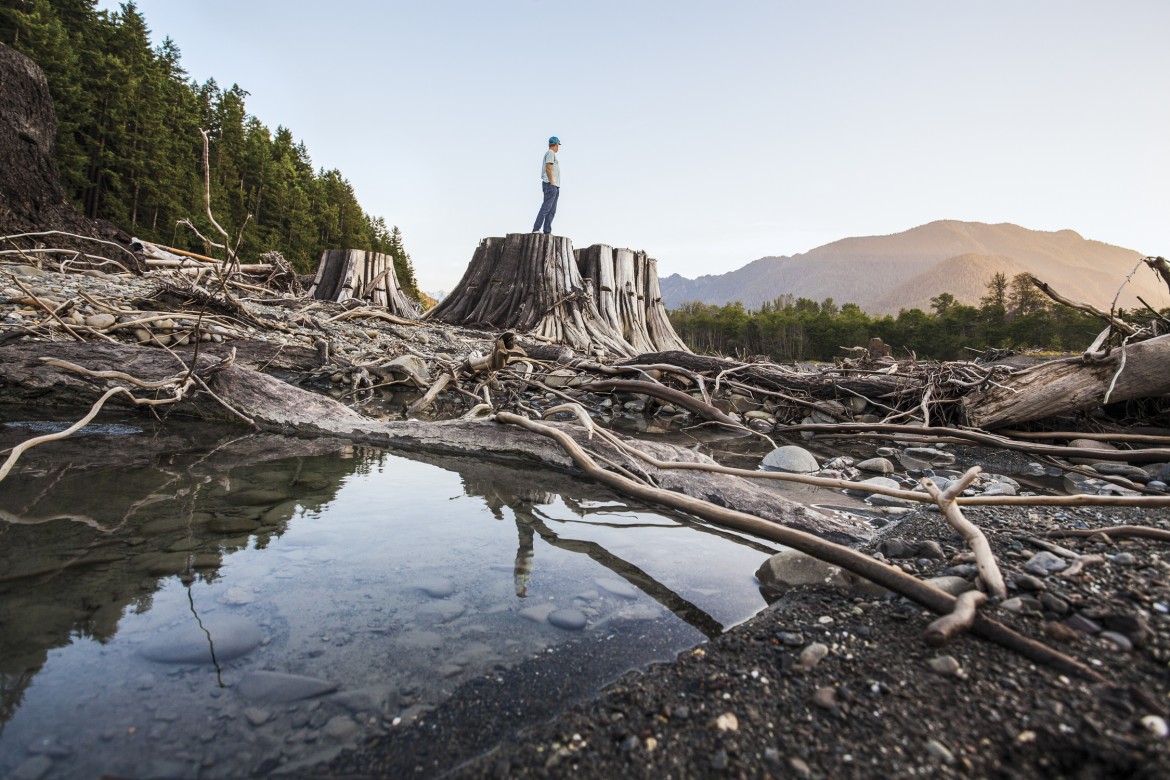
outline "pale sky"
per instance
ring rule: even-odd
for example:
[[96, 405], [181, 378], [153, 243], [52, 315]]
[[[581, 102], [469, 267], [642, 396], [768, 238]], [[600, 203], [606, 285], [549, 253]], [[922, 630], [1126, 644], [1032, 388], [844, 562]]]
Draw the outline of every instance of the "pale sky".
[[938, 219], [1015, 223], [1036, 230], [1074, 229], [1084, 236], [1151, 254], [1170, 255], [1170, 3], [1164, 0], [854, 1], [540, 0], [331, 0], [138, 0], [156, 43], [172, 36], [190, 77], [248, 90], [247, 109], [271, 129], [283, 124], [305, 143], [316, 167], [341, 169], [367, 212], [401, 228], [423, 290], [449, 290], [458, 282], [480, 238], [530, 230], [540, 203], [540, 162], [550, 135], [560, 136], [563, 187], [553, 231], [582, 248], [596, 242], [645, 250], [659, 261], [659, 273], [693, 277], [730, 271], [762, 256], [796, 254], [843, 237], [895, 233]]

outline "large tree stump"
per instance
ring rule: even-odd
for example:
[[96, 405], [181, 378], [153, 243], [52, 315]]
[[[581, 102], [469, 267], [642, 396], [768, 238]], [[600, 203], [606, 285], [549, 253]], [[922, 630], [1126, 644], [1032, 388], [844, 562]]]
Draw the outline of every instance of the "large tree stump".
[[341, 302], [352, 299], [361, 300], [385, 309], [397, 316], [415, 319], [420, 316], [420, 309], [402, 290], [396, 276], [392, 257], [386, 254], [350, 249], [333, 249], [323, 252], [314, 281], [308, 293], [310, 298]]
[[626, 356], [662, 349], [687, 349], [669, 325], [659, 294], [655, 262], [641, 252], [596, 245], [575, 254], [569, 238], [535, 233], [482, 239], [460, 284], [427, 316], [457, 325], [513, 330], [584, 351]]

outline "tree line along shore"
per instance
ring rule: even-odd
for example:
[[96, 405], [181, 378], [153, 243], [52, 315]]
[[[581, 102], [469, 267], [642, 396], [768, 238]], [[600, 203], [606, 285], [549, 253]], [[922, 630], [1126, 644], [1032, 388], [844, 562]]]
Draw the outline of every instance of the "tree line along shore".
[[411, 260], [399, 229], [364, 210], [341, 170], [315, 169], [308, 150], [289, 127], [278, 126], [274, 132], [246, 111], [247, 90], [235, 83], [225, 89], [212, 78], [201, 84], [189, 79], [181, 64], [179, 47], [169, 38], [152, 48], [146, 19], [131, 1], [114, 13], [97, 9], [94, 0], [28, 0], [0, 5], [0, 41], [32, 58], [45, 71], [57, 116], [55, 159], [65, 192], [86, 218], [106, 220], [145, 240], [196, 252], [208, 251], [195, 232], [176, 225], [188, 219], [202, 235], [215, 235], [205, 213], [201, 129], [210, 133], [210, 209], [233, 234], [239, 257], [254, 257], [277, 250], [302, 274], [312, 271], [323, 251], [338, 246], [391, 254], [399, 283], [413, 299], [420, 300]]
[[[1100, 329], [1100, 319], [1075, 308], [1055, 305], [1041, 294], [1025, 272], [1009, 279], [999, 272], [989, 279], [987, 289], [978, 306], [960, 303], [947, 291], [932, 298], [929, 313], [916, 308], [901, 310], [897, 316], [872, 316], [853, 303], [837, 304], [831, 297], [820, 302], [788, 294], [751, 311], [738, 302], [720, 306], [695, 302], [683, 304], [670, 312], [671, 324], [682, 339], [696, 351], [732, 355], [764, 355], [779, 362], [811, 360], [830, 361], [842, 354], [842, 347], [865, 344], [872, 337], [880, 338], [901, 357], [941, 360], [973, 359], [983, 352], [1008, 349], [1036, 349], [1057, 352], [1076, 350], [1091, 342]], [[1119, 312], [1120, 319], [1142, 321], [1149, 312]]]

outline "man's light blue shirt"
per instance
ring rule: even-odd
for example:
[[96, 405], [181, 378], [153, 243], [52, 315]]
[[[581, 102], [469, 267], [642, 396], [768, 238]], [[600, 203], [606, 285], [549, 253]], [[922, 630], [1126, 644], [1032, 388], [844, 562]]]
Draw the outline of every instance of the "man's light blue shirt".
[[[546, 153], [542, 162], [541, 169], [541, 176], [542, 182], [548, 182], [557, 187], [561, 187], [561, 174], [559, 166], [559, 162], [554, 151], [550, 148]], [[547, 164], [552, 163], [553, 181], [549, 182]]]

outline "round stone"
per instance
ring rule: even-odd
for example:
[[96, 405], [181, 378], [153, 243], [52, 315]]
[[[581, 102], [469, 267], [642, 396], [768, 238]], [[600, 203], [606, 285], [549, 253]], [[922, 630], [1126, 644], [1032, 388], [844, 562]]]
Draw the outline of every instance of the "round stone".
[[449, 578], [441, 576], [423, 577], [416, 582], [416, 586], [430, 597], [435, 598], [446, 598], [453, 594], [455, 590], [454, 582]]
[[322, 695], [333, 692], [338, 688], [337, 684], [325, 680], [297, 675], [266, 671], [253, 671], [244, 676], [236, 687], [237, 692], [244, 698], [254, 701], [272, 703], [285, 703]]
[[578, 631], [585, 628], [587, 621], [586, 616], [581, 612], [575, 609], [560, 609], [552, 612], [548, 615], [548, 620], [551, 625], [566, 631]]
[[797, 473], [811, 473], [819, 470], [820, 466], [814, 456], [807, 450], [801, 447], [793, 445], [787, 445], [776, 448], [764, 457], [761, 465], [764, 470]]
[[221, 663], [244, 655], [259, 645], [263, 638], [260, 629], [249, 620], [241, 616], [204, 617], [202, 627], [194, 622], [151, 638], [141, 646], [140, 653], [149, 660], [165, 663], [185, 663], [200, 664], [213, 662], [212, 653], [214, 649], [214, 660]]
[[1031, 574], [1042, 577], [1057, 572], [1062, 571], [1067, 568], [1069, 564], [1067, 560], [1053, 553], [1046, 551], [1041, 551], [1033, 556], [1025, 565], [1025, 571]]
[[882, 457], [876, 457], [859, 462], [856, 467], [862, 471], [884, 475], [894, 474], [895, 468], [892, 462], [886, 458]]
[[626, 599], [636, 599], [638, 595], [638, 590], [625, 581], [611, 578], [599, 578], [594, 581], [600, 588], [611, 594]]

